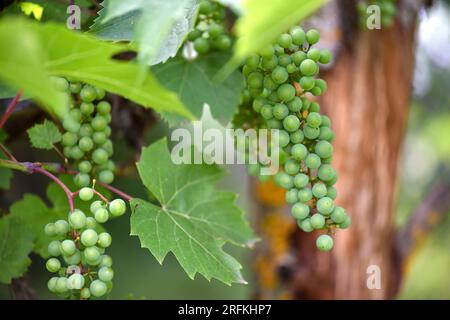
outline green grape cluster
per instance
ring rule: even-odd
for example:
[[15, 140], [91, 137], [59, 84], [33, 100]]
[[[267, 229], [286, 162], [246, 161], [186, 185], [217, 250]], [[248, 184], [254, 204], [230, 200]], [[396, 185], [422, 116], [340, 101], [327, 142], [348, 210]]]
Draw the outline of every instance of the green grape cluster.
[[385, 27], [389, 27], [393, 24], [397, 11], [395, 1], [397, 0], [365, 0], [357, 3], [357, 8], [359, 13], [361, 26], [366, 27], [366, 22], [369, 17], [367, 12], [367, 8], [371, 5], [375, 5], [380, 8], [381, 20], [381, 25]]
[[194, 29], [188, 35], [188, 40], [192, 42], [195, 50], [201, 55], [213, 51], [225, 51], [230, 48], [232, 42], [230, 36], [226, 34], [224, 21], [226, 14], [226, 8], [218, 2], [210, 0], [203, 0], [199, 6], [199, 15]]
[[78, 82], [70, 82], [63, 78], [56, 78], [57, 88], [62, 91], [71, 93], [74, 97], [74, 102], [68, 113], [63, 120], [63, 128], [66, 130], [62, 138], [62, 144], [64, 148], [64, 155], [69, 159], [73, 160], [79, 172], [74, 178], [76, 185], [80, 187], [86, 187], [90, 185], [93, 179], [97, 179], [102, 182], [108, 184], [113, 183], [115, 166], [113, 162], [109, 159], [113, 153], [113, 145], [110, 139], [111, 131], [109, 124], [111, 121], [111, 106], [109, 102], [101, 100], [105, 97], [105, 91], [90, 85], [83, 85]]
[[[45, 226], [44, 233], [53, 239], [48, 246], [48, 253], [50, 257], [46, 263], [46, 267], [49, 272], [57, 274], [48, 281], [48, 289], [61, 297], [75, 299], [88, 299], [92, 297], [102, 297], [111, 291], [114, 273], [112, 267], [112, 258], [104, 252], [112, 244], [112, 238], [109, 233], [100, 231], [99, 225], [104, 223], [111, 218], [123, 215], [127, 209], [124, 200], [116, 199], [107, 204], [101, 200], [93, 201], [90, 205], [91, 216], [87, 216], [83, 211], [77, 209], [69, 213], [67, 220], [58, 220]], [[94, 194], [93, 189], [85, 187], [79, 191], [79, 197], [84, 201], [92, 201]]]
[[[328, 230], [330, 234], [333, 228], [347, 228], [352, 222], [344, 209], [334, 204], [337, 193], [333, 186], [337, 180], [337, 173], [331, 165], [332, 159], [334, 133], [331, 128], [330, 118], [320, 113], [320, 105], [310, 99], [314, 96], [319, 96], [327, 90], [327, 84], [323, 79], [317, 78], [321, 64], [328, 64], [332, 59], [332, 55], [327, 49], [321, 50], [313, 47], [320, 39], [319, 31], [312, 29], [306, 32], [300, 27], [296, 26], [287, 33], [283, 33], [275, 44], [264, 48], [260, 53], [250, 56], [243, 67], [248, 92], [254, 98], [252, 108], [265, 120], [267, 128], [279, 130], [280, 159], [284, 167], [275, 177], [275, 182], [286, 190], [286, 201], [292, 205], [291, 213], [297, 219], [299, 228], [307, 233], [316, 230]], [[322, 251], [330, 251], [333, 246], [333, 239], [327, 233], [317, 239], [317, 248]], [[250, 168], [256, 176], [258, 167], [254, 166]]]

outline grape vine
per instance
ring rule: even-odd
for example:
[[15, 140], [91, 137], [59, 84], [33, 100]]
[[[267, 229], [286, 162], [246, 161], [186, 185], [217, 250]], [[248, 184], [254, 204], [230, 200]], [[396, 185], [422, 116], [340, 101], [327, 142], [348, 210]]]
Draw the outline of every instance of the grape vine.
[[[330, 120], [327, 116], [320, 114], [320, 105], [311, 99], [312, 96], [319, 96], [328, 89], [325, 80], [315, 77], [319, 72], [319, 64], [328, 64], [332, 59], [332, 54], [327, 50], [320, 50], [313, 47], [320, 39], [319, 31], [312, 29], [306, 32], [300, 27], [294, 27], [287, 33], [283, 33], [275, 44], [267, 47], [259, 53], [249, 57], [243, 68], [247, 86], [243, 101], [248, 101], [249, 97], [253, 98], [253, 109], [265, 122], [265, 127], [272, 129], [279, 129], [279, 140], [281, 159], [284, 167], [275, 177], [275, 182], [286, 190], [286, 202], [292, 204], [291, 213], [298, 223], [299, 228], [305, 232], [316, 230], [328, 230], [328, 234], [319, 235], [316, 244], [320, 251], [330, 251], [333, 246], [332, 232], [336, 228], [347, 228], [352, 222], [343, 208], [334, 204], [337, 194], [334, 184], [337, 180], [337, 173], [331, 165], [333, 150], [332, 142], [334, 138]], [[257, 175], [261, 165], [248, 165], [250, 175]], [[245, 115], [240, 111], [239, 115]]]

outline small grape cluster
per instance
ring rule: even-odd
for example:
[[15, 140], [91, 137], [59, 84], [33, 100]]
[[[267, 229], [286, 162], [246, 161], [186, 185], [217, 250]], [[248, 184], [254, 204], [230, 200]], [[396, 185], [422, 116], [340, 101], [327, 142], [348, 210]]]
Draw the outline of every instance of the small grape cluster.
[[[253, 108], [266, 122], [266, 126], [271, 129], [279, 129], [279, 145], [283, 152], [285, 159], [281, 159], [284, 164], [284, 170], [277, 173], [274, 181], [286, 191], [286, 201], [292, 205], [291, 212], [298, 222], [298, 226], [305, 232], [310, 232], [316, 229], [326, 229], [330, 234], [333, 228], [347, 228], [351, 222], [350, 218], [342, 207], [335, 206], [336, 190], [333, 186], [337, 180], [337, 174], [331, 165], [333, 150], [332, 142], [334, 138], [329, 117], [320, 114], [320, 104], [310, 100], [311, 96], [319, 96], [328, 89], [325, 81], [316, 77], [319, 72], [319, 64], [328, 64], [333, 56], [327, 49], [321, 50], [311, 47], [320, 40], [319, 31], [312, 29], [307, 32], [297, 26], [279, 37], [278, 42], [265, 48], [259, 53], [249, 57], [243, 68], [249, 94], [254, 98]], [[333, 238], [326, 233], [318, 237], [316, 244], [320, 251], [330, 251], [333, 246]], [[255, 171], [257, 167], [253, 166], [251, 170]]]
[[360, 18], [360, 23], [362, 26], [366, 26], [366, 22], [369, 16], [367, 9], [370, 5], [375, 5], [380, 8], [381, 20], [381, 25], [385, 27], [389, 27], [393, 24], [397, 11], [395, 3], [395, 0], [365, 0], [358, 3], [357, 6]]
[[[113, 162], [109, 159], [113, 153], [113, 144], [109, 138], [111, 134], [111, 129], [109, 125], [111, 121], [111, 106], [109, 102], [105, 101], [101, 101], [105, 96], [105, 91], [90, 85], [83, 85], [78, 82], [69, 82], [63, 78], [56, 78], [55, 81], [59, 90], [73, 94], [75, 103], [63, 120], [63, 127], [66, 131], [62, 137], [62, 144], [64, 148], [64, 155], [75, 162], [79, 172], [74, 178], [76, 185], [80, 187], [86, 187], [90, 185], [93, 179], [97, 179], [102, 182], [108, 184], [113, 183], [115, 166]], [[99, 101], [95, 105], [94, 101]]]
[[[48, 252], [51, 257], [46, 261], [46, 267], [49, 272], [58, 273], [58, 276], [52, 277], [48, 282], [48, 289], [52, 292], [66, 298], [81, 299], [87, 299], [91, 297], [102, 297], [111, 291], [114, 273], [112, 269], [112, 260], [110, 256], [105, 254], [105, 250], [112, 244], [112, 236], [106, 232], [99, 232], [99, 224], [105, 223], [110, 217], [117, 217], [123, 215], [126, 210], [126, 203], [121, 199], [115, 199], [108, 204], [99, 200], [91, 202], [90, 209], [93, 216], [88, 216], [78, 208], [68, 214], [68, 220], [58, 220], [53, 223], [48, 223], [44, 229], [46, 235], [54, 239], [48, 244]], [[79, 197], [84, 201], [91, 201], [94, 195], [93, 189], [85, 187], [79, 191]], [[60, 255], [66, 266], [61, 264]]]
[[192, 42], [195, 50], [201, 55], [213, 51], [225, 51], [231, 47], [231, 40], [230, 36], [226, 34], [224, 21], [226, 13], [225, 7], [216, 1], [204, 0], [199, 4], [199, 15], [194, 29], [188, 35], [188, 40]]

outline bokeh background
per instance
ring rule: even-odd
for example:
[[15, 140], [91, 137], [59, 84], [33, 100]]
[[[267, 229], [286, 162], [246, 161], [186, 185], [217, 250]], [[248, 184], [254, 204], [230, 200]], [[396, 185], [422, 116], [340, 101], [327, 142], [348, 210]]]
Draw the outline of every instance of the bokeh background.
[[[416, 44], [416, 61], [412, 97], [407, 132], [400, 163], [400, 176], [397, 194], [395, 218], [396, 227], [400, 228], [405, 225], [414, 209], [421, 204], [430, 187], [438, 177], [450, 177], [450, 6], [444, 2], [438, 2], [430, 10], [420, 12]], [[114, 260], [115, 275], [114, 288], [110, 297], [114, 299], [244, 299], [253, 297], [254, 271], [251, 261], [251, 252], [233, 247], [228, 248], [243, 265], [243, 273], [249, 284], [228, 286], [216, 281], [209, 282], [198, 275], [195, 280], [190, 280], [170, 253], [161, 267], [146, 249], [141, 249], [137, 238], [129, 236], [129, 224], [126, 218], [109, 222], [107, 226], [114, 238], [114, 244], [111, 248], [110, 253]], [[398, 299], [450, 299], [450, 220], [447, 216], [425, 237], [408, 262]], [[254, 191], [241, 166], [229, 166], [230, 174], [221, 184], [239, 194], [239, 205], [247, 210], [249, 216], [252, 211], [251, 196]], [[21, 198], [22, 192], [36, 192], [42, 194], [41, 186], [45, 179], [38, 177], [25, 177], [16, 173], [13, 183], [13, 187], [8, 194], [2, 196], [2, 204]], [[35, 256], [27, 277], [28, 282], [35, 290], [40, 299], [55, 298], [47, 291], [46, 284], [49, 276], [45, 269], [43, 260]], [[27, 139], [24, 135], [14, 141], [13, 149], [26, 156], [45, 160], [46, 155], [27, 148]], [[118, 179], [117, 186], [124, 186], [138, 196], [144, 192], [139, 181], [132, 176], [127, 179]], [[149, 143], [166, 134], [168, 129], [160, 123], [149, 131], [145, 141]], [[0, 285], [0, 299], [10, 299], [10, 292], [8, 286]], [[117, 147], [116, 156], [132, 152], [125, 143]]]

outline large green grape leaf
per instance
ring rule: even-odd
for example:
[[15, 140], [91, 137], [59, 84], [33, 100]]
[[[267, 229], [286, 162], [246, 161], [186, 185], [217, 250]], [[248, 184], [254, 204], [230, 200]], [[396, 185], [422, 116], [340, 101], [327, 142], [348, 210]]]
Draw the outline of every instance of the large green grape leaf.
[[20, 277], [27, 269], [31, 262], [30, 258], [28, 256], [33, 247], [33, 234], [30, 230], [28, 225], [23, 222], [20, 216], [8, 214], [0, 219], [0, 282], [9, 284], [13, 278]]
[[192, 28], [195, 22], [197, 8], [199, 0], [174, 0], [170, 1], [164, 0], [142, 1], [111, 0], [102, 2], [103, 9], [98, 12], [99, 16], [91, 27], [91, 32], [104, 39], [119, 41], [132, 41], [138, 45], [139, 49], [138, 60], [143, 64], [152, 65], [164, 62], [170, 57], [174, 57], [182, 44], [186, 35]]
[[57, 143], [61, 141], [62, 136], [56, 125], [50, 121], [46, 120], [41, 124], [36, 124], [31, 128], [27, 130], [28, 135], [32, 146], [36, 148], [49, 150], [53, 148], [55, 143]]
[[280, 34], [284, 32], [294, 25], [313, 13], [324, 4], [326, 0], [248, 0], [244, 2], [244, 15], [237, 20], [236, 27], [236, 31], [238, 38], [235, 48], [234, 60], [241, 61], [251, 54], [259, 51], [266, 46], [274, 42]]
[[[5, 168], [0, 168], [0, 189], [4, 189], [6, 190], [10, 188], [10, 183], [12, 176], [13, 178], [13, 173], [11, 169]], [[2, 143], [6, 140], [7, 136], [6, 132], [2, 129], [0, 127], [0, 143]], [[0, 152], [0, 159], [7, 159], [7, 157], [2, 153], [4, 152]]]
[[145, 107], [151, 107], [157, 111], [173, 112], [191, 118], [192, 116], [175, 94], [167, 90], [156, 81], [151, 73], [146, 71], [143, 75], [137, 65], [131, 62], [125, 62], [112, 59], [112, 56], [130, 49], [127, 45], [104, 42], [90, 35], [80, 33], [69, 30], [65, 26], [52, 23], [38, 23], [17, 18], [5, 18], [0, 23], [0, 80], [15, 88], [22, 88], [28, 95], [49, 106], [53, 106], [55, 110], [60, 110], [65, 101], [58, 98], [60, 93], [54, 90], [47, 75], [60, 75], [88, 83], [129, 99]]
[[224, 251], [222, 247], [227, 242], [242, 246], [251, 245], [255, 240], [253, 233], [244, 218], [243, 213], [234, 203], [236, 198], [234, 193], [216, 190], [213, 186], [222, 175], [222, 171], [215, 166], [199, 165], [177, 165], [172, 162], [166, 139], [162, 139], [143, 149], [140, 160], [137, 165], [140, 177], [146, 187], [159, 201], [160, 205], [156, 205], [141, 199], [134, 199], [130, 202], [132, 210], [131, 221], [131, 234], [139, 237], [142, 247], [148, 248], [161, 264], [169, 252], [173, 253], [190, 278], [194, 278], [196, 273], [200, 273], [207, 279], [215, 278], [227, 284], [235, 282], [244, 283], [240, 270], [241, 266], [235, 259]]
[[[219, 83], [213, 80], [217, 73], [230, 57], [228, 53], [216, 53], [188, 61], [182, 57], [174, 58], [163, 64], [153, 67], [153, 71], [158, 80], [169, 89], [177, 93], [180, 98], [183, 102], [196, 117], [200, 118], [202, 113], [204, 104], [207, 103], [210, 107], [212, 115], [222, 123], [226, 124], [230, 121], [238, 106], [241, 92], [244, 86], [242, 74], [236, 70], [227, 79]], [[164, 117], [172, 126], [183, 119], [178, 116], [173, 114], [164, 114]]]

